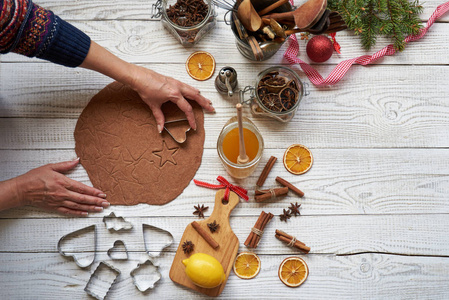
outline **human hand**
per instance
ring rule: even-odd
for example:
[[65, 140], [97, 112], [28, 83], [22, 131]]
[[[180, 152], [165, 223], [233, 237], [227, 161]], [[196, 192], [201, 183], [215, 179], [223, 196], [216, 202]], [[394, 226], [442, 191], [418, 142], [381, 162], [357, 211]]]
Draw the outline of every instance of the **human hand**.
[[18, 197], [22, 205], [30, 205], [52, 211], [75, 216], [87, 216], [89, 212], [99, 212], [110, 205], [105, 199], [106, 195], [101, 191], [95, 188], [87, 186], [81, 183], [64, 176], [63, 173], [70, 171], [78, 165], [79, 159], [76, 160], [50, 164], [34, 169], [21, 176], [14, 178]]
[[174, 103], [185, 113], [190, 126], [196, 131], [196, 123], [192, 108], [186, 99], [194, 100], [208, 112], [215, 112], [211, 101], [201, 95], [199, 90], [189, 85], [170, 77], [165, 76], [146, 68], [138, 66], [135, 66], [133, 72], [132, 79], [130, 86], [138, 93], [145, 103], [149, 106], [152, 111], [157, 123], [157, 128], [159, 132], [163, 131], [165, 119], [161, 107], [163, 103], [170, 101]]

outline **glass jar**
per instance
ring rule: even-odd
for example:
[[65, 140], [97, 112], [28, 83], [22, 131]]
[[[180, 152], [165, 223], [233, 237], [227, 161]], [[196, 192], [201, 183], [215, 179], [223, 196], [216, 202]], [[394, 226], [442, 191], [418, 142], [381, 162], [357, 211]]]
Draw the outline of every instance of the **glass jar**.
[[213, 5], [212, 0], [204, 0], [208, 7], [208, 11], [206, 17], [199, 23], [193, 26], [188, 27], [184, 27], [177, 24], [171, 21], [167, 14], [167, 9], [176, 4], [179, 0], [162, 0], [155, 3], [155, 8], [159, 11], [157, 14], [153, 14], [153, 17], [161, 16], [161, 20], [164, 26], [182, 45], [187, 47], [195, 45], [203, 36], [215, 26], [216, 22], [216, 17], [214, 3]]
[[[281, 66], [277, 66], [266, 69], [258, 74], [256, 80], [254, 87], [248, 86], [243, 90], [240, 91], [240, 102], [245, 103], [249, 102], [251, 111], [254, 115], [261, 115], [270, 117], [278, 120], [282, 122], [289, 122], [294, 116], [302, 98], [309, 94], [305, 91], [305, 87], [303, 83], [296, 72], [289, 68]], [[269, 76], [273, 76], [273, 74], [282, 78], [283, 83], [269, 86], [266, 92], [268, 94], [281, 97], [285, 92], [290, 84], [294, 92], [296, 89], [295, 97], [293, 97], [289, 100], [294, 100], [294, 104], [282, 106], [280, 108], [276, 106], [270, 107], [267, 103], [261, 96], [262, 93], [258, 90], [261, 86], [266, 87], [260, 83]], [[250, 92], [250, 99], [245, 101], [244, 96], [246, 92]]]
[[[259, 144], [258, 147], [258, 151], [254, 159], [244, 164], [239, 164], [235, 163], [228, 159], [224, 153], [223, 148], [223, 143], [224, 139], [229, 132], [234, 129], [238, 127], [238, 122], [237, 117], [232, 117], [224, 126], [222, 130], [219, 135], [217, 142], [217, 149], [219, 157], [222, 163], [228, 174], [235, 178], [240, 179], [246, 178], [252, 174], [255, 170], [257, 166], [261, 159], [264, 148], [264, 142], [261, 134], [257, 127], [247, 118], [243, 116], [243, 127], [253, 132], [257, 138]], [[234, 147], [239, 147], [238, 143]]]

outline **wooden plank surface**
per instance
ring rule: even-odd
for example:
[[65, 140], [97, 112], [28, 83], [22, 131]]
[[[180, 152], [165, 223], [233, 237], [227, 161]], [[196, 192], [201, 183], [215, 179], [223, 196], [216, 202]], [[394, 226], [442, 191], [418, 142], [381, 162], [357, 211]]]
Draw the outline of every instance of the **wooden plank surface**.
[[[290, 299], [421, 299], [447, 299], [449, 295], [447, 288], [449, 261], [448, 257], [417, 257], [367, 253], [349, 256], [317, 255], [312, 254], [303, 256], [312, 271], [304, 284], [299, 288], [288, 288], [277, 278], [277, 272], [280, 262], [289, 255], [260, 255], [262, 268], [257, 277], [251, 280], [243, 280], [231, 275], [220, 299], [271, 299], [275, 298]], [[83, 289], [89, 279], [90, 272], [81, 269], [56, 253], [36, 253], [28, 254], [0, 253], [0, 275], [0, 283], [2, 287], [2, 296], [7, 299], [36, 299], [36, 291], [39, 291], [39, 299], [59, 299], [63, 298], [88, 299]], [[124, 270], [119, 278], [118, 283], [112, 288], [109, 299], [178, 299], [182, 298], [193, 299], [212, 299], [175, 284], [168, 278], [169, 268], [175, 253], [164, 254], [159, 261], [162, 278], [153, 289], [143, 295], [133, 285], [129, 272], [137, 263], [144, 253], [134, 253], [131, 260], [121, 264], [115, 264]], [[100, 257], [107, 257], [105, 253], [100, 253]], [[43, 290], [42, 285], [48, 287]]]
[[[449, 132], [448, 75], [449, 15], [444, 15], [421, 40], [409, 44], [403, 52], [378, 60], [371, 67], [355, 66], [336, 86], [320, 88], [314, 87], [298, 67], [293, 67], [308, 86], [309, 95], [303, 99], [294, 120], [286, 124], [262, 117], [254, 117], [245, 108], [245, 115], [255, 122], [265, 138], [265, 149], [262, 161], [253, 175], [244, 180], [230, 181], [250, 189], [250, 202], [240, 201], [229, 222], [240, 242], [240, 251], [247, 250], [243, 243], [262, 210], [275, 214], [256, 250], [262, 261], [262, 270], [254, 280], [242, 280], [231, 274], [220, 299], [449, 299], [449, 239], [447, 234], [449, 209]], [[198, 219], [192, 215], [194, 204], [212, 205], [215, 191], [197, 187], [192, 182], [177, 199], [164, 206], [138, 205], [129, 207], [116, 206], [85, 218], [69, 218], [29, 207], [0, 212], [0, 299], [92, 299], [83, 290], [98, 261], [109, 261], [123, 272], [110, 292], [110, 299], [161, 299], [206, 298], [201, 295], [174, 283], [169, 278], [169, 270], [186, 224]], [[120, 57], [195, 86], [214, 103], [217, 114], [205, 114], [206, 136], [203, 160], [195, 178], [213, 183], [218, 175], [226, 175], [216, 154], [216, 140], [223, 125], [234, 113], [233, 105], [239, 100], [217, 94], [212, 80], [198, 82], [187, 76], [184, 64], [187, 57], [195, 50], [208, 51], [215, 57], [218, 69], [232, 65], [238, 72], [239, 89], [254, 84], [256, 74], [270, 66], [288, 64], [283, 58], [286, 45], [269, 61], [253, 62], [246, 59], [236, 49], [234, 36], [223, 20], [225, 10], [218, 9], [217, 25], [200, 43], [191, 48], [184, 48], [162, 28], [160, 20], [151, 18], [152, 1], [81, 0], [75, 2], [43, 0], [37, 3], [53, 11], [87, 33], [97, 42]], [[75, 158], [73, 132], [77, 118], [88, 101], [112, 79], [88, 70], [67, 68], [13, 54], [0, 55], [0, 180], [11, 178], [43, 164]], [[284, 177], [306, 193], [303, 199], [293, 195], [259, 204], [252, 199], [254, 185], [265, 163], [272, 154], [280, 159], [291, 143], [302, 143], [310, 148], [314, 156], [314, 166], [305, 175], [295, 176], [287, 172], [279, 160], [268, 177], [265, 186], [276, 186], [275, 176]], [[143, 294], [136, 289], [129, 274], [136, 265], [148, 258], [142, 236], [142, 224], [155, 225], [172, 233], [176, 241], [155, 260], [163, 276], [154, 290]], [[95, 265], [87, 270], [80, 269], [74, 262], [58, 253], [57, 242], [63, 235], [93, 224], [97, 225], [99, 240]], [[359, 37], [348, 31], [336, 34], [343, 51], [322, 64], [313, 64], [325, 76], [342, 60], [373, 53], [391, 42], [382, 37], [371, 51], [361, 50]], [[309, 265], [310, 276], [299, 289], [291, 289], [281, 283], [276, 275], [280, 262], [290, 255], [301, 255]], [[310, 255], [302, 255], [274, 238], [275, 228], [293, 235], [312, 248]], [[112, 233], [106, 229], [102, 218], [113, 211], [135, 225], [130, 232]], [[118, 238], [124, 240], [131, 258], [124, 262], [112, 262], [106, 252]], [[287, 223], [279, 221], [279, 214], [293, 202], [301, 203], [301, 216], [292, 218]], [[425, 1], [421, 19], [424, 24], [440, 1]], [[90, 185], [89, 177], [81, 166], [67, 176]], [[300, 58], [309, 61], [305, 53], [305, 43], [300, 41]]]
[[[363, 215], [303, 216], [290, 219], [287, 223], [281, 222], [277, 216], [269, 223], [258, 247], [256, 253], [271, 255], [289, 254], [290, 255], [299, 254], [299, 251], [292, 250], [274, 237], [275, 229], [279, 229], [297, 237], [301, 241], [312, 248], [309, 253], [343, 255], [361, 253], [383, 253], [405, 255], [438, 256], [446, 256], [449, 251], [449, 242], [447, 238], [447, 229], [449, 222], [446, 214], [414, 214], [400, 215], [386, 214], [384, 215]], [[198, 218], [190, 217], [147, 217], [139, 218], [131, 217], [126, 219], [134, 225], [133, 231], [119, 234], [110, 233], [105, 227], [101, 218], [66, 219], [50, 218], [18, 220], [14, 218], [0, 220], [0, 230], [2, 241], [0, 252], [36, 253], [57, 252], [57, 244], [60, 238], [69, 233], [93, 224], [97, 225], [98, 239], [97, 251], [107, 251], [113, 244], [116, 239], [123, 239], [130, 251], [145, 251], [142, 235], [142, 224], [147, 224], [159, 227], [172, 233], [176, 242], [169, 247], [166, 251], [175, 252], [187, 225]], [[256, 221], [258, 216], [233, 216], [230, 220], [231, 227], [239, 240], [241, 251], [248, 250], [243, 244]], [[94, 244], [84, 251], [94, 251]], [[54, 228], [45, 232], [45, 236], [42, 236], [44, 228]], [[239, 205], [234, 211], [245, 209]]]
[[[447, 149], [391, 149], [311, 149], [314, 156], [314, 164], [309, 172], [299, 177], [289, 174], [279, 161], [275, 164], [265, 183], [265, 187], [276, 187], [275, 177], [280, 176], [288, 180], [305, 192], [305, 197], [301, 199], [291, 194], [287, 197], [273, 201], [267, 201], [262, 204], [256, 204], [251, 196], [249, 203], [242, 201], [241, 206], [234, 211], [232, 215], [259, 215], [262, 209], [271, 210], [275, 214], [282, 213], [282, 207], [288, 206], [290, 202], [304, 203], [301, 211], [302, 215], [369, 214], [444, 213], [448, 213], [447, 197], [449, 190]], [[128, 207], [120, 206], [114, 207], [122, 216], [190, 216], [193, 211], [193, 206], [210, 199], [215, 191], [197, 187], [192, 182], [177, 199], [163, 206], [140, 205]], [[69, 160], [75, 156], [74, 150], [30, 150], [12, 151], [0, 150], [0, 169], [3, 170], [1, 181], [24, 173], [28, 170], [51, 162]], [[205, 149], [202, 163], [195, 178], [214, 183], [217, 176], [223, 173], [216, 170], [223, 170], [215, 149]], [[281, 159], [284, 149], [267, 149], [262, 161], [252, 176], [238, 182], [249, 189], [252, 196], [255, 184], [264, 164], [272, 154]], [[37, 217], [44, 215], [48, 217], [58, 217], [32, 208], [23, 208], [4, 213], [0, 213], [0, 217], [16, 216]], [[69, 177], [90, 185], [87, 174], [82, 167], [78, 167]]]

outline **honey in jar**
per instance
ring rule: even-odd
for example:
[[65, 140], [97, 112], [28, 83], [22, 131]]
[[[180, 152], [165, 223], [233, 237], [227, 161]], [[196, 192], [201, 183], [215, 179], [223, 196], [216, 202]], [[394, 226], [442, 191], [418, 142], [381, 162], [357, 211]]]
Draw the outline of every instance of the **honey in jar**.
[[237, 118], [233, 117], [227, 122], [220, 133], [217, 143], [217, 150], [222, 163], [228, 173], [235, 178], [246, 178], [254, 171], [261, 158], [264, 146], [263, 139], [256, 126], [247, 118], [243, 118], [243, 131], [246, 153], [249, 159], [247, 163], [241, 164], [236, 163], [239, 155], [239, 135]]
[[[239, 155], [239, 132], [238, 127], [233, 129], [224, 137], [223, 142], [223, 153], [231, 162], [236, 163]], [[254, 160], [258, 152], [259, 148], [259, 142], [256, 135], [250, 130], [246, 128], [243, 128], [244, 141], [245, 145], [246, 153], [250, 161]]]

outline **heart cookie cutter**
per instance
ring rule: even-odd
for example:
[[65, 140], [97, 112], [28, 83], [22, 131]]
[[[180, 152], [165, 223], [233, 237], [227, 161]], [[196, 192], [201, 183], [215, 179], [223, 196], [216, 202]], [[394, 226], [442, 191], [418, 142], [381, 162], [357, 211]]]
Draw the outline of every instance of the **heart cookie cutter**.
[[107, 253], [109, 257], [113, 260], [127, 260], [129, 257], [128, 251], [126, 246], [124, 242], [121, 240], [116, 240], [113, 245], [113, 247], [108, 250]]
[[151, 258], [155, 258], [160, 256], [162, 251], [169, 246], [174, 242], [174, 237], [170, 232], [160, 228], [150, 225], [146, 224], [142, 224], [142, 230], [144, 243], [146, 252]]
[[[59, 253], [63, 256], [72, 257], [75, 262], [78, 266], [82, 268], [86, 268], [90, 266], [95, 260], [96, 253], [97, 247], [97, 231], [96, 225], [92, 225], [85, 227], [65, 235], [59, 239], [57, 247]], [[93, 231], [94, 237], [94, 250], [93, 255], [89, 252], [86, 254], [82, 254], [78, 255], [75, 253], [77, 249], [67, 250], [63, 250], [65, 249], [64, 244], [66, 242], [72, 241], [79, 237], [85, 234]], [[90, 255], [93, 258], [89, 258]]]
[[170, 124], [182, 122], [187, 122], [189, 121], [185, 118], [181, 118], [183, 119], [179, 119], [167, 121], [164, 124], [164, 128], [171, 137], [178, 143], [184, 143], [187, 139], [187, 134], [191, 129], [190, 125], [189, 127], [184, 133], [184, 137], [179, 138], [175, 137], [165, 125], [166, 124]]

